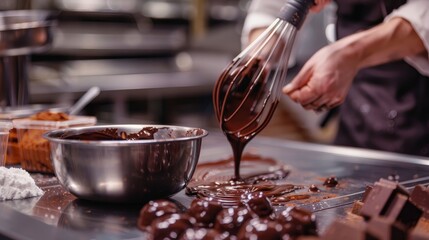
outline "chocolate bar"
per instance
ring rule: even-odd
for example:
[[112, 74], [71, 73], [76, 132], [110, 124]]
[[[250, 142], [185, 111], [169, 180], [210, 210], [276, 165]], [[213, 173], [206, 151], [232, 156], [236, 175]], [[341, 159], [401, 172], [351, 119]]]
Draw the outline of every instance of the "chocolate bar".
[[405, 188], [398, 184], [394, 182], [383, 179], [381, 179], [377, 182], [376, 182], [365, 198], [364, 203], [359, 213], [368, 221], [371, 217], [378, 216], [384, 216], [391, 203], [395, 198], [398, 193], [408, 196], [409, 194]]

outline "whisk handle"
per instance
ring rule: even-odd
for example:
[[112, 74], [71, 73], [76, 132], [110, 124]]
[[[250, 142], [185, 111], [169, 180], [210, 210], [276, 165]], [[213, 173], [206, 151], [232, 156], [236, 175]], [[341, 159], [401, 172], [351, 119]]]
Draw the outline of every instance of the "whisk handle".
[[311, 7], [315, 4], [314, 0], [290, 0], [281, 8], [279, 18], [288, 22], [294, 26], [298, 29], [300, 29], [306, 17], [310, 7]]

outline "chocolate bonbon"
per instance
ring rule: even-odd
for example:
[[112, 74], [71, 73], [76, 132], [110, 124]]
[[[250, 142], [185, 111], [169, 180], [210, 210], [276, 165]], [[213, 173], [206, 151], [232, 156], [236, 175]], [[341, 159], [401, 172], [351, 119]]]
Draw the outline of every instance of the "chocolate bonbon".
[[244, 224], [240, 229], [237, 235], [237, 240], [243, 240], [266, 239], [279, 240], [283, 239], [284, 234], [282, 225], [277, 222], [264, 218], [263, 219], [259, 218], [254, 218]]
[[188, 211], [191, 216], [195, 218], [198, 226], [207, 227], [211, 227], [213, 226], [216, 219], [217, 214], [223, 209], [221, 204], [220, 203], [209, 198], [197, 198], [192, 201], [192, 202], [190, 207]]
[[180, 212], [177, 206], [177, 205], [170, 201], [164, 200], [159, 200], [155, 201], [151, 201], [148, 203], [141, 209], [138, 224], [139, 228], [143, 229], [149, 226], [152, 222], [152, 221], [165, 215], [167, 215]]
[[[294, 237], [308, 235], [317, 235], [316, 231], [315, 216], [306, 210], [294, 208], [290, 208], [278, 216], [273, 210], [269, 204], [265, 205], [267, 199], [263, 195], [251, 194], [243, 197], [244, 203], [237, 207], [222, 208], [219, 212], [219, 205], [209, 199], [198, 199], [193, 201], [189, 209], [181, 211], [177, 207], [173, 207], [174, 203], [167, 200], [158, 200], [149, 202], [142, 208], [138, 225], [141, 230], [148, 233], [150, 239], [214, 239], [218, 240], [227, 239], [252, 239], [256, 237], [259, 239], [289, 239], [289, 237]], [[257, 202], [253, 202], [251, 208], [248, 201], [257, 200]], [[212, 224], [213, 216], [215, 216], [214, 224]], [[158, 213], [159, 217], [155, 217]]]
[[180, 214], [174, 213], [169, 215], [165, 215], [162, 217], [155, 219], [151, 224], [151, 236], [153, 240], [164, 239], [162, 240], [176, 239], [180, 238], [183, 233], [188, 229], [193, 227], [195, 224], [195, 220], [187, 214], [183, 213]]
[[297, 236], [304, 235], [317, 236], [317, 228], [315, 215], [310, 212], [309, 211], [294, 207], [290, 207], [279, 214], [278, 221], [282, 224], [283, 228], [283, 232], [291, 236]]
[[269, 217], [273, 214], [273, 208], [271, 203], [269, 199], [261, 192], [255, 192], [251, 193], [245, 194], [242, 197], [242, 201], [245, 201], [244, 202], [249, 209], [251, 211], [257, 215], [262, 218]]

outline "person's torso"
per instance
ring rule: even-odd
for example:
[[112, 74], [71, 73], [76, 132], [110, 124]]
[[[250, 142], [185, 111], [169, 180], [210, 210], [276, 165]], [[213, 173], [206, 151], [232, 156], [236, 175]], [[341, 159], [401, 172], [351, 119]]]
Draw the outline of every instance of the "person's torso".
[[[429, 156], [429, 110], [429, 79], [423, 76], [403, 60], [364, 69], [358, 72], [345, 102], [341, 107], [339, 132], [335, 142], [341, 145], [355, 146], [404, 153]], [[341, 38], [359, 31], [367, 29], [381, 23], [386, 15], [406, 2], [402, 0], [337, 0], [337, 36]]]

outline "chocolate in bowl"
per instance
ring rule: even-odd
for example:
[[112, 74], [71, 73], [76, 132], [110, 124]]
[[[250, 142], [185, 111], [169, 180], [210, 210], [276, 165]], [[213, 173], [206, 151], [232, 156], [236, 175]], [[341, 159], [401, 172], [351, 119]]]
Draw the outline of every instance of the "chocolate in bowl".
[[[200, 153], [202, 139], [209, 133], [203, 129], [178, 126], [158, 125], [100, 125], [89, 127], [71, 128], [51, 131], [43, 135], [49, 140], [51, 148], [51, 158], [55, 173], [62, 185], [73, 194], [82, 199], [106, 202], [141, 202], [168, 197], [182, 190], [187, 184], [193, 175]], [[129, 136], [124, 139], [98, 139], [78, 138], [89, 133], [100, 133], [107, 129], [114, 129], [119, 136]], [[153, 131], [144, 139], [134, 138], [140, 131], [149, 129]]]

